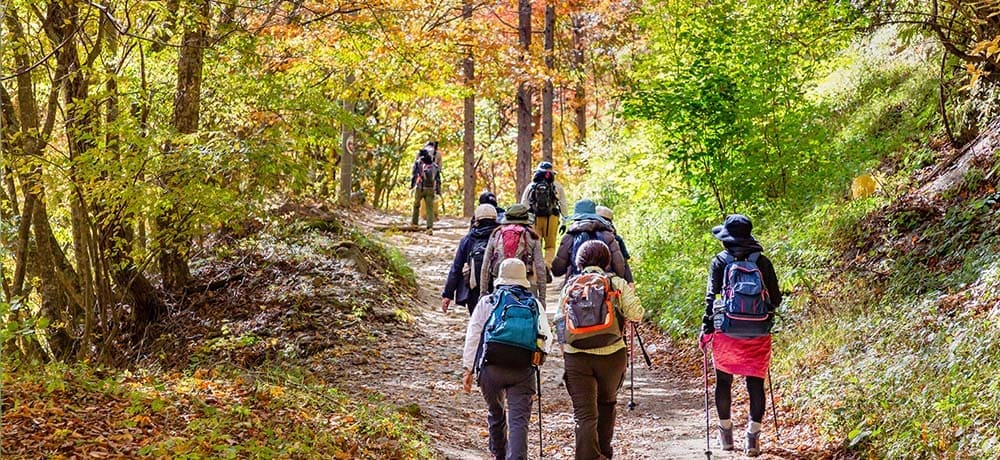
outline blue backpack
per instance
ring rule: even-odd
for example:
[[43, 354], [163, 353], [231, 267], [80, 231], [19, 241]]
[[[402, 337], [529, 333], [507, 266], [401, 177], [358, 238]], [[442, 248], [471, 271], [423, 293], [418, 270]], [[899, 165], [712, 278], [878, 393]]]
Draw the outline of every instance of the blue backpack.
[[540, 313], [538, 303], [534, 296], [525, 288], [503, 286], [494, 293], [495, 304], [484, 327], [480, 358], [478, 368], [488, 364], [511, 368], [526, 368], [532, 366], [532, 356], [538, 349], [538, 318]]
[[763, 281], [763, 276], [756, 262], [760, 256], [759, 252], [750, 254], [745, 260], [737, 260], [727, 252], [725, 260], [726, 264], [724, 272], [721, 306], [717, 303], [715, 310], [715, 324], [717, 329], [731, 336], [749, 338], [768, 334], [773, 324], [770, 312], [771, 307], [769, 295]]

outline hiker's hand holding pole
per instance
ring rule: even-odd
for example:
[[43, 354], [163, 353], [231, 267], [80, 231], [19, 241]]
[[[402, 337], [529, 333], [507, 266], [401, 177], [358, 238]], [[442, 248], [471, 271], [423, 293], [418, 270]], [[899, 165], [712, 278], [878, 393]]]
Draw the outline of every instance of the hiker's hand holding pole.
[[443, 313], [447, 314], [449, 310], [449, 306], [451, 301], [451, 299], [444, 297], [442, 301], [441, 309]]
[[471, 389], [473, 381], [472, 371], [465, 369], [463, 379], [463, 393], [471, 393]]
[[700, 350], [704, 351], [706, 348], [709, 342], [711, 342], [713, 337], [713, 333], [708, 333], [704, 330], [699, 334], [698, 345]]

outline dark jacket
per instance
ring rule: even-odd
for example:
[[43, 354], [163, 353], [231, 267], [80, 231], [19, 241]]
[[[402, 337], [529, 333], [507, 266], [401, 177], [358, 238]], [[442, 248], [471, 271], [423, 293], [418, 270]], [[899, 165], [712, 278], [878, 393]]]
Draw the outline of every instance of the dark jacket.
[[[417, 183], [417, 179], [422, 170], [423, 163], [423, 159], [418, 159], [414, 164], [411, 171], [411, 176], [410, 187], [411, 189], [415, 187]], [[435, 164], [435, 186], [434, 184], [435, 193], [440, 195], [441, 183], [441, 174], [440, 167]]]
[[[709, 273], [705, 298], [705, 313], [703, 317], [703, 332], [708, 333], [714, 332], [713, 315], [713, 309], [715, 297], [721, 294], [725, 272], [727, 254], [738, 260], [744, 260], [751, 254], [755, 252], [762, 252], [763, 248], [758, 243], [748, 243], [738, 246], [727, 245], [726, 249], [715, 255], [710, 262]], [[771, 313], [781, 305], [782, 295], [772, 263], [767, 257], [761, 254], [756, 263], [762, 274], [765, 287], [769, 295], [771, 306]]]
[[[478, 283], [476, 288], [470, 289], [463, 276], [463, 266], [468, 260], [476, 240], [487, 240], [498, 225], [496, 221], [488, 220], [482, 222], [461, 239], [457, 250], [442, 293], [442, 297], [456, 300], [456, 304], [468, 306], [470, 310], [477, 304], [480, 294], [480, 289]], [[469, 275], [479, 279], [479, 272]]]
[[554, 276], [571, 275], [579, 272], [574, 265], [575, 254], [571, 254], [573, 247], [573, 242], [576, 235], [582, 232], [596, 232], [600, 240], [607, 244], [611, 252], [611, 264], [610, 271], [625, 279], [629, 284], [634, 282], [630, 268], [626, 263], [613, 229], [607, 223], [602, 221], [586, 219], [571, 223], [562, 238], [551, 268]]

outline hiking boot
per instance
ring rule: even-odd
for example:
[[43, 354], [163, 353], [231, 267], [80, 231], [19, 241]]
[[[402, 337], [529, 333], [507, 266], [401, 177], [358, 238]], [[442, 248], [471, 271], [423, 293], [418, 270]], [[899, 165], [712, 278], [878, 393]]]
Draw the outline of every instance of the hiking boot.
[[549, 269], [547, 266], [546, 273], [546, 283], [548, 284], [552, 283], [553, 279], [553, 274], [550, 267]]
[[426, 231], [426, 234], [431, 235], [433, 235], [433, 230], [432, 228], [428, 228]]
[[747, 437], [747, 441], [745, 449], [745, 455], [751, 457], [755, 457], [760, 455], [760, 432], [754, 433], [749, 433], [749, 431], [746, 435]]
[[717, 426], [718, 432], [718, 440], [722, 450], [727, 451], [734, 451], [733, 430], [731, 426], [729, 429], [724, 428], [720, 426]]

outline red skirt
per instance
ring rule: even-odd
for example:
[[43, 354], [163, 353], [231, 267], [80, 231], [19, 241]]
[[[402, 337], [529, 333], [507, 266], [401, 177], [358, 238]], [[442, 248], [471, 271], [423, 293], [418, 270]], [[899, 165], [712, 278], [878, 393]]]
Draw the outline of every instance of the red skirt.
[[712, 350], [713, 362], [716, 369], [730, 374], [766, 378], [771, 356], [772, 342], [770, 335], [753, 338], [734, 338], [720, 332], [715, 332], [712, 342]]

